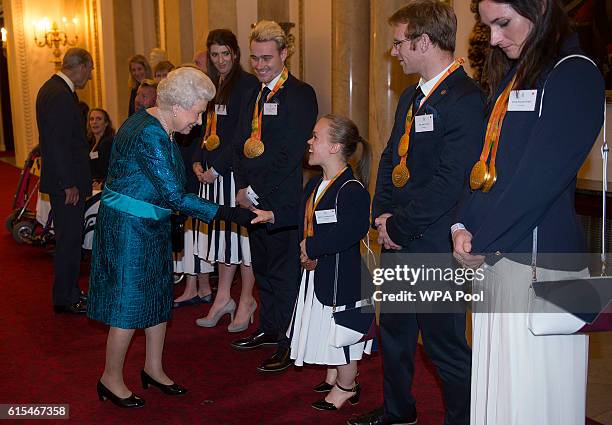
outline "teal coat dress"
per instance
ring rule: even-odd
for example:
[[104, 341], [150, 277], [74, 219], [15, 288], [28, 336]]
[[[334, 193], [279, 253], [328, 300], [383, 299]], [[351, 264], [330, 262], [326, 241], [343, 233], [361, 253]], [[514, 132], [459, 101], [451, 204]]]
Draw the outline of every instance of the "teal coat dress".
[[88, 317], [114, 327], [129, 329], [146, 328], [168, 321], [171, 315], [173, 296], [172, 262], [170, 212], [179, 211], [209, 223], [213, 219], [218, 209], [217, 205], [206, 201], [193, 194], [184, 193], [185, 171], [180, 152], [174, 141], [169, 138], [157, 119], [143, 110], [130, 117], [121, 127], [115, 136], [107, 178], [98, 214], [94, 237], [87, 310]]

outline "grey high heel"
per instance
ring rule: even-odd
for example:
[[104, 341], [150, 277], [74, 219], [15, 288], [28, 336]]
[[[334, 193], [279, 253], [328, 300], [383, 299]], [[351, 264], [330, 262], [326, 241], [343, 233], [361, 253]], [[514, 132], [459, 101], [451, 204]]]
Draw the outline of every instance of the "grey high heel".
[[226, 304], [222, 308], [218, 310], [212, 318], [200, 318], [196, 320], [196, 324], [199, 326], [208, 328], [215, 327], [220, 319], [226, 314], [230, 314], [231, 321], [233, 321], [236, 308], [236, 304], [234, 300], [230, 298]]
[[248, 320], [243, 323], [239, 324], [235, 324], [232, 318], [232, 322], [227, 327], [228, 332], [232, 333], [241, 332], [247, 329], [249, 325], [253, 323], [254, 321], [254, 314], [257, 308], [257, 302], [253, 301], [249, 315], [249, 320]]

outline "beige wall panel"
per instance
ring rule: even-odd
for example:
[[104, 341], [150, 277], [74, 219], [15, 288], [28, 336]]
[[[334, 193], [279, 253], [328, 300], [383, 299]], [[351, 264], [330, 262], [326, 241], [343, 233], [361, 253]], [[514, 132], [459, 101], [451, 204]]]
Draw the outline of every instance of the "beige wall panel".
[[135, 54], [134, 34], [133, 27], [131, 2], [127, 1], [113, 1], [113, 24], [114, 46], [114, 51], [116, 67], [115, 70], [117, 83], [116, 92], [118, 103], [119, 120], [122, 121], [126, 119], [128, 115], [128, 111], [130, 92], [128, 85], [129, 71], [129, 58]]
[[[316, 92], [319, 110], [319, 116], [332, 112], [332, 4], [332, 0], [309, 0], [304, 3], [304, 26], [303, 30], [304, 40], [304, 73], [303, 80], [312, 85]], [[299, 64], [292, 61], [292, 67]]]
[[155, 5], [155, 0], [131, 0], [132, 18], [132, 25], [134, 37], [134, 53], [141, 54], [148, 58], [151, 50], [157, 46], [157, 38], [155, 22], [156, 18]]
[[290, 17], [290, 9], [289, 0], [257, 0], [258, 16], [258, 20], [264, 19], [269, 20], [273, 20], [279, 22], [288, 22]]
[[453, 5], [458, 23], [457, 27], [456, 48], [455, 53], [456, 57], [461, 57], [465, 59], [464, 67], [469, 76], [472, 71], [468, 61], [469, 37], [471, 33], [475, 20], [474, 14], [470, 10], [470, 1], [466, 0], [454, 0]]
[[231, 30], [232, 32], [236, 33], [237, 29], [237, 7], [236, 0], [208, 0], [208, 16], [209, 30], [222, 28]]
[[193, 57], [194, 47], [192, 21], [192, 9], [190, 0], [164, 0], [165, 19], [166, 50], [170, 61], [176, 65], [184, 63], [191, 62]]
[[368, 111], [369, 85], [369, 50], [370, 0], [332, 0], [332, 109], [334, 113], [350, 117], [357, 125], [361, 134], [367, 137], [369, 115]]
[[[195, 52], [204, 48], [207, 35], [209, 28], [209, 0], [192, 0], [191, 4], [192, 10], [192, 21], [193, 35], [194, 55]], [[227, 0], [227, 3], [230, 3], [234, 0]]]
[[249, 44], [248, 40], [251, 29], [251, 25], [257, 22], [257, 2], [250, 0], [236, 0], [237, 14], [237, 30], [236, 34], [241, 52], [241, 64], [246, 71], [251, 72], [252, 71], [249, 59]]

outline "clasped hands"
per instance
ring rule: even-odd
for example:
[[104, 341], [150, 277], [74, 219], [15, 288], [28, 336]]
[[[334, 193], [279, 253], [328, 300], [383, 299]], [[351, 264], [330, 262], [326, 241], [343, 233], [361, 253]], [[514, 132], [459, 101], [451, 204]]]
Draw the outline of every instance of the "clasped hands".
[[211, 168], [205, 171], [200, 162], [195, 162], [192, 167], [194, 172], [199, 182], [204, 183], [213, 183], [217, 177]]
[[386, 249], [391, 250], [400, 250], [401, 246], [397, 245], [390, 237], [387, 232], [386, 225], [386, 220], [393, 215], [389, 213], [384, 213], [377, 217], [374, 222], [378, 232], [378, 243]]
[[475, 255], [471, 254], [472, 248], [472, 239], [473, 237], [471, 233], [465, 229], [459, 229], [454, 232], [452, 236], [453, 244], [453, 255], [456, 260], [465, 267], [475, 269], [480, 267], [484, 262], [486, 258], [482, 255]]

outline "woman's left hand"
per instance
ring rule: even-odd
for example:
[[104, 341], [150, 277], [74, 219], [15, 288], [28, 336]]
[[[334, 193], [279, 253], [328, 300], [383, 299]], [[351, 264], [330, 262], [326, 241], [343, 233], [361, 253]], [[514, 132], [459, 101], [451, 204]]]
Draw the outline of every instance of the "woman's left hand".
[[217, 178], [213, 172], [212, 173], [212, 169], [207, 169], [201, 176], [201, 180], [199, 180], [203, 183], [213, 183], [216, 179]]

